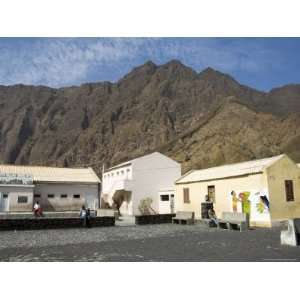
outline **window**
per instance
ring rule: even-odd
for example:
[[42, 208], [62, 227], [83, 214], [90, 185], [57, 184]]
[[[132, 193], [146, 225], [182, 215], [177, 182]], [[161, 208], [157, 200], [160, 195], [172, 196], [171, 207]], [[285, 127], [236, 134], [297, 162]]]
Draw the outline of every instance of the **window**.
[[127, 172], [130, 172], [130, 169], [127, 169]]
[[54, 198], [56, 196], [53, 194], [48, 194], [48, 198]]
[[189, 190], [189, 188], [183, 188], [183, 195], [184, 203], [190, 203]]
[[124, 170], [122, 170], [121, 172], [122, 176], [124, 174]]
[[169, 195], [167, 194], [163, 195], [160, 195], [161, 201], [169, 201]]
[[294, 197], [293, 182], [292, 180], [285, 180], [285, 184], [286, 200], [287, 202], [294, 201]]
[[42, 196], [39, 194], [34, 194], [34, 198], [40, 198]]
[[28, 201], [28, 197], [26, 196], [18, 196], [18, 203], [27, 203]]
[[207, 187], [208, 193], [208, 198], [210, 202], [215, 202], [215, 186], [211, 185], [213, 186], [209, 186]]
[[78, 198], [76, 199], [80, 198], [80, 194], [75, 194], [74, 193], [73, 198]]
[[117, 172], [117, 175], [119, 175], [119, 172]]
[[66, 194], [61, 194], [61, 196], [59, 197], [63, 198], [67, 198], [69, 196]]
[[3, 199], [6, 198], [8, 198], [8, 194], [4, 194], [2, 195]]

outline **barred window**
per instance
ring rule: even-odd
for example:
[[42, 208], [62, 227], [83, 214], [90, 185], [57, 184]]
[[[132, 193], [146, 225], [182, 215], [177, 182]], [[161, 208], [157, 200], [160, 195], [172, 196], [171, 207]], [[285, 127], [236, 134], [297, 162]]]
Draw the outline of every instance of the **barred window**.
[[18, 203], [27, 203], [28, 201], [28, 197], [26, 196], [18, 196]]

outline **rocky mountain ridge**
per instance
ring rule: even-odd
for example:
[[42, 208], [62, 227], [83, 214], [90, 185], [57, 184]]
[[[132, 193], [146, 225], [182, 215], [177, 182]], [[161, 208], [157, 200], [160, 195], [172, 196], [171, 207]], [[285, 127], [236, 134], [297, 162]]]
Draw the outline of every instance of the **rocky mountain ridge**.
[[41, 86], [0, 86], [0, 163], [9, 163], [60, 166], [91, 166], [100, 174], [103, 163], [106, 167], [154, 151], [160, 151], [182, 163], [184, 171], [194, 168], [199, 168], [275, 155], [284, 152], [300, 163], [300, 85], [289, 85], [274, 89], [268, 93], [262, 92], [240, 84], [230, 76], [209, 68], [199, 73], [175, 60], [159, 66], [150, 61], [134, 69], [116, 83], [106, 82], [85, 84], [78, 86], [55, 89]]

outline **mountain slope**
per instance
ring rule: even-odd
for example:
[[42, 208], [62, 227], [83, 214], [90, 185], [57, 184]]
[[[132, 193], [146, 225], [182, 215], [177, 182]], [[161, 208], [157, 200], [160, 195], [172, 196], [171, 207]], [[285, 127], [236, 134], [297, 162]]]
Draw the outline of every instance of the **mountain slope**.
[[150, 61], [138, 67], [116, 83], [107, 82], [87, 84], [81, 86], [56, 89], [38, 86], [0, 86], [0, 163], [39, 164], [65, 166], [78, 166], [91, 165], [99, 174], [103, 163], [107, 166], [156, 150], [161, 151], [183, 163], [184, 172], [188, 169], [263, 157], [285, 152], [295, 159], [300, 161], [300, 133], [299, 129], [300, 95], [300, 85], [292, 85], [273, 90], [269, 93], [260, 92], [240, 84], [233, 78], [210, 68], [198, 73], [177, 61], [172, 61], [159, 67]]

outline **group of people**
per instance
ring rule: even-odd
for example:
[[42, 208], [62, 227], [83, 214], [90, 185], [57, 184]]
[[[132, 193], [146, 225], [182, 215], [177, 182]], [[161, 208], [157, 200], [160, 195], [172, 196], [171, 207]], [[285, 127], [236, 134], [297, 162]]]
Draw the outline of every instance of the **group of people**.
[[[85, 227], [91, 227], [90, 218], [91, 220], [91, 213], [90, 208], [87, 208], [83, 205], [80, 211], [79, 216], [82, 221], [82, 225]], [[33, 207], [33, 212], [35, 217], [42, 217], [44, 216], [42, 208], [39, 202], [40, 201], [36, 201]]]
[[208, 212], [208, 216], [212, 223], [213, 222], [215, 225], [216, 226], [218, 226], [218, 220], [215, 212], [213, 208], [213, 207], [209, 209]]
[[90, 208], [87, 208], [83, 205], [80, 211], [80, 212], [79, 216], [82, 221], [82, 223], [83, 227], [87, 227], [89, 228], [91, 227], [90, 218], [91, 220], [91, 215]]
[[[218, 219], [217, 217], [214, 209], [213, 206], [212, 207], [208, 209], [207, 213], [210, 220], [212, 222], [216, 225], [214, 226], [218, 226]], [[205, 202], [210, 202], [210, 203], [212, 202], [208, 195], [205, 195]]]

